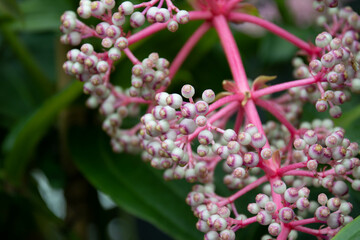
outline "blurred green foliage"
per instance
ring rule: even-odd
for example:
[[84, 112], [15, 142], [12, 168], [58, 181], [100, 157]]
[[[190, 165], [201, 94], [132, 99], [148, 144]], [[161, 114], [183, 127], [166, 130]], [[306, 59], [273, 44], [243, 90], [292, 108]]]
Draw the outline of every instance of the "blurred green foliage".
[[[24, 1], [2, 0], [0, 6], [0, 134], [2, 148], [0, 160], [0, 235], [2, 239], [165, 239], [165, 235], [156, 231], [131, 215], [148, 221], [174, 239], [200, 239], [201, 235], [195, 228], [195, 219], [184, 200], [191, 186], [183, 181], [167, 183], [162, 180], [161, 173], [142, 163], [138, 156], [118, 155], [111, 152], [108, 139], [101, 131], [101, 120], [96, 111], [86, 110], [81, 84], [66, 76], [61, 69], [68, 47], [59, 44], [59, 17], [66, 10], [76, 10], [77, 2], [69, 0], [28, 0]], [[199, 93], [208, 88], [220, 91], [222, 80], [232, 78], [215, 31], [210, 30], [200, 41], [174, 79], [169, 91], [178, 92], [184, 83], [192, 83]], [[250, 37], [240, 32], [234, 31], [249, 78], [255, 78], [260, 75], [278, 75], [278, 82], [291, 79], [291, 59], [296, 52], [296, 48], [267, 32], [262, 38]], [[175, 33], [164, 31], [138, 43], [132, 47], [136, 56], [142, 58], [155, 51], [171, 61], [177, 52], [200, 23], [195, 22], [183, 26]], [[353, 105], [360, 101], [357, 96], [351, 102], [346, 104], [344, 117], [336, 123], [349, 131], [349, 139], [360, 141], [357, 123], [360, 116], [360, 108]], [[313, 39], [319, 29], [313, 28], [304, 29], [294, 25], [283, 0], [277, 0], [282, 18], [278, 23], [291, 32], [307, 40]], [[123, 86], [129, 85], [131, 63], [125, 59], [118, 63], [117, 69], [112, 75], [112, 81]], [[58, 190], [65, 197], [56, 204], [67, 205], [66, 215], [57, 215], [50, 206], [55, 200], [43, 190], [47, 182], [52, 191]], [[257, 239], [266, 231], [265, 227], [255, 224], [243, 230], [242, 238]], [[119, 208], [106, 208], [98, 194], [98, 190], [108, 194]], [[328, 115], [315, 113], [312, 105], [304, 109], [304, 119], [323, 118]], [[256, 190], [242, 197], [243, 204], [253, 201]], [[221, 170], [216, 169], [217, 185], [221, 185]], [[356, 203], [360, 202], [360, 195], [352, 192], [351, 196]], [[36, 170], [45, 173], [44, 178], [34, 178]], [[220, 188], [219, 192], [225, 195], [231, 194], [229, 190]], [[239, 209], [245, 210], [246, 204], [239, 205]], [[355, 207], [355, 215], [360, 213], [359, 207]], [[186, 6], [186, 2], [182, 1], [177, 5]], [[264, 119], [268, 116], [262, 113]]]

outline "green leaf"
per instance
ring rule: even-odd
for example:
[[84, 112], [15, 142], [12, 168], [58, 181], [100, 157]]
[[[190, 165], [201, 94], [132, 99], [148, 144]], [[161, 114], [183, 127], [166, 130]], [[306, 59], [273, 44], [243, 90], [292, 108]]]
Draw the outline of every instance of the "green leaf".
[[355, 219], [350, 223], [345, 226], [332, 240], [355, 240], [360, 239], [360, 217], [358, 217]]
[[289, 24], [293, 24], [294, 20], [294, 16], [293, 18], [292, 13], [293, 12], [289, 11], [288, 3], [287, 5], [286, 0], [275, 0], [276, 3], [281, 16], [281, 17], [285, 23]]
[[358, 128], [358, 124], [357, 124], [360, 118], [360, 106], [357, 106], [359, 101], [359, 99], [355, 95], [351, 101], [351, 102], [346, 103], [342, 106], [343, 114], [340, 118], [336, 119], [334, 119], [335, 126], [339, 126], [344, 128], [346, 132], [345, 136], [351, 140], [352, 141], [359, 142], [360, 138]]
[[32, 55], [25, 46], [16, 34], [12, 30], [8, 25], [3, 23], [4, 24], [0, 24], [0, 32], [3, 36], [5, 41], [6, 41], [7, 47], [10, 47], [14, 53], [18, 58], [31, 77], [30, 79], [34, 82], [32, 83], [37, 86], [37, 88], [42, 90], [44, 96], [49, 96], [52, 92], [53, 87], [50, 80], [46, 76], [42, 71]]
[[20, 18], [22, 14], [20, 9], [16, 1], [14, 0], [4, 0], [0, 1], [0, 17], [1, 19], [12, 18]]
[[48, 129], [53, 123], [55, 118], [59, 112], [77, 98], [81, 94], [82, 84], [78, 82], [73, 82], [71, 85], [49, 99], [36, 111], [24, 121], [20, 123], [10, 132], [5, 141], [3, 147], [6, 153], [5, 162], [4, 160], [6, 174], [8, 179], [15, 184], [19, 183], [19, 181], [34, 150], [38, 143], [45, 134]]
[[333, 120], [338, 124], [342, 124], [340, 125], [345, 128], [349, 128], [354, 122], [360, 118], [360, 106], [356, 106], [355, 108], [352, 107], [351, 111], [348, 111], [343, 114], [341, 118]]
[[275, 63], [280, 63], [285, 62], [292, 58], [297, 48], [293, 45], [285, 40], [271, 33], [269, 33], [261, 40], [261, 44], [258, 53], [262, 60], [264, 64]]
[[12, 24], [12, 28], [15, 30], [36, 31], [54, 31], [54, 30], [58, 31], [60, 23], [60, 16], [64, 11], [72, 9], [76, 9], [74, 5], [75, 1], [63, 0], [52, 0], [50, 5], [50, 2], [45, 2], [42, 0], [28, 0], [26, 1], [21, 1], [19, 4], [20, 9], [23, 13], [23, 21], [17, 21]]
[[162, 179], [160, 171], [153, 169], [136, 157], [123, 154], [116, 154], [111, 151], [108, 137], [96, 132], [81, 130], [71, 131], [70, 140], [70, 150], [74, 160], [80, 170], [85, 176], [96, 188], [110, 196], [116, 203], [127, 211], [137, 216], [150, 222], [162, 230], [176, 239], [182, 239], [186, 240], [195, 239], [201, 239], [201, 233], [196, 230], [195, 226], [196, 220], [191, 211], [191, 208], [185, 204], [186, 194], [191, 190], [190, 185], [184, 182], [166, 182]]

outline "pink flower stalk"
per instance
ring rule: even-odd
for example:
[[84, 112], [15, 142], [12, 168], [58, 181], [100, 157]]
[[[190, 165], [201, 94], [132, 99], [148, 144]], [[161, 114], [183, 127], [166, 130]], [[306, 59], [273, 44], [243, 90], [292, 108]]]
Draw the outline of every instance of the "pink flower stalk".
[[[340, 117], [342, 104], [349, 98], [349, 90], [356, 92], [360, 91], [360, 46], [359, 42], [360, 16], [348, 7], [338, 9], [336, 0], [314, 1], [315, 10], [328, 12], [319, 20], [325, 30], [317, 36], [314, 44], [306, 42], [267, 20], [245, 13], [247, 4], [240, 0], [216, 0], [194, 1], [195, 11], [180, 10], [170, 1], [153, 0], [134, 5], [128, 0], [115, 7], [115, 0], [90, 1], [81, 0], [77, 12], [81, 18], [95, 17], [101, 21], [93, 29], [77, 19], [75, 12], [67, 11], [61, 17], [62, 43], [77, 45], [87, 38], [92, 37], [99, 38], [105, 51], [96, 52], [91, 44], [87, 43], [68, 52], [68, 61], [63, 64], [64, 70], [84, 83], [84, 92], [90, 95], [86, 104], [92, 108], [98, 107], [105, 118], [103, 128], [111, 138], [111, 145], [115, 152], [142, 152], [142, 158], [156, 168], [164, 170], [165, 180], [185, 178], [189, 182], [198, 182], [185, 199], [198, 219], [196, 227], [205, 234], [205, 239], [235, 239], [235, 233], [250, 224], [267, 225], [269, 234], [264, 239], [296, 239], [298, 230], [328, 240], [352, 220], [351, 213], [352, 205], [346, 201], [349, 189], [348, 182], [354, 190], [360, 190], [360, 161], [356, 157], [359, 151], [358, 145], [345, 138], [345, 130], [334, 126], [331, 120], [315, 120], [311, 123], [297, 123], [304, 102], [312, 102], [320, 113], [329, 109], [331, 117]], [[238, 47], [229, 27], [229, 23], [247, 22], [258, 25], [297, 46], [304, 57], [294, 59], [294, 76], [299, 79], [269, 86], [264, 83], [272, 79], [263, 75], [249, 85]], [[214, 28], [217, 32], [231, 71], [234, 82], [224, 80], [223, 85], [227, 92], [216, 95], [211, 89], [204, 91], [199, 99], [195, 99], [195, 89], [190, 85], [183, 85], [181, 94], [165, 92], [175, 74], [199, 40], [210, 28]], [[189, 21], [204, 21], [179, 51], [172, 63], [153, 52], [146, 58], [140, 61], [130, 50], [131, 45], [165, 28], [173, 32]], [[124, 89], [111, 83], [110, 78], [114, 65], [124, 53], [133, 64], [130, 88]], [[224, 184], [229, 188], [238, 191], [232, 195], [226, 197], [217, 195], [213, 182], [215, 168], [223, 160], [225, 173]], [[249, 214], [239, 213], [234, 203], [245, 194], [262, 185], [263, 191], [247, 206]], [[120, 128], [125, 117], [139, 117], [141, 105], [148, 105], [147, 111], [131, 129]], [[261, 122], [256, 106], [263, 108], [274, 116], [279, 122]], [[326, 188], [328, 193], [310, 197], [310, 186]], [[134, 30], [147, 22], [151, 24], [134, 33], [123, 26], [127, 21]], [[236, 114], [236, 121], [233, 128], [227, 128], [227, 121]], [[287, 90], [284, 94], [276, 98], [262, 98], [268, 95]], [[317, 222], [320, 228], [315, 229], [305, 226]]]

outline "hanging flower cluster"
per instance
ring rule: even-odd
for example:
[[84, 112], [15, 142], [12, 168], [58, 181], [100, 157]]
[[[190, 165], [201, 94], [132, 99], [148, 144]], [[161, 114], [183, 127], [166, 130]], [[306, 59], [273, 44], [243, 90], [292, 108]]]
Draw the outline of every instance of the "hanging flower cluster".
[[[247, 5], [240, 0], [226, 1], [215, 0], [195, 1], [196, 11], [179, 10], [171, 1], [152, 0], [135, 5], [127, 0], [117, 7], [114, 0], [91, 1], [81, 0], [77, 13], [83, 19], [94, 17], [100, 21], [96, 26], [90, 27], [78, 19], [74, 11], [66, 11], [61, 18], [62, 43], [76, 46], [89, 37], [98, 38], [104, 50], [97, 52], [91, 44], [85, 43], [69, 51], [63, 67], [65, 72], [84, 82], [84, 93], [89, 95], [86, 106], [99, 109], [104, 118], [102, 127], [109, 136], [114, 152], [142, 152], [142, 159], [158, 169], [164, 169], [164, 180], [183, 179], [196, 184], [185, 199], [197, 219], [196, 228], [204, 234], [204, 239], [211, 240], [219, 239], [228, 240], [235, 239], [236, 232], [250, 224], [266, 225], [269, 233], [261, 239], [296, 239], [299, 231], [325, 239], [331, 238], [345, 225], [351, 221], [352, 204], [347, 201], [349, 188], [360, 191], [360, 162], [357, 156], [359, 152], [358, 144], [346, 138], [345, 130], [335, 126], [331, 119], [298, 122], [305, 102], [312, 102], [318, 112], [329, 110], [330, 116], [336, 118], [341, 116], [341, 105], [350, 98], [350, 92], [360, 92], [360, 46], [359, 42], [360, 16], [349, 7], [339, 8], [337, 0], [316, 0], [313, 4], [314, 9], [323, 13], [317, 21], [325, 30], [317, 36], [313, 44], [304, 41], [274, 24], [259, 17], [246, 13]], [[268, 86], [264, 85], [273, 77], [261, 76], [249, 84], [236, 43], [229, 27], [229, 23], [251, 23], [264, 28], [300, 48], [299, 55], [293, 61], [295, 80]], [[175, 74], [199, 39], [212, 27], [217, 31], [234, 80], [222, 82], [226, 91], [218, 94], [208, 88], [197, 99], [194, 87], [188, 84], [182, 87], [181, 94], [165, 92]], [[131, 45], [165, 28], [172, 32], [191, 20], [205, 21], [192, 35], [171, 63], [154, 52], [140, 62], [130, 49]], [[131, 87], [124, 89], [111, 83], [111, 73], [123, 54], [133, 63], [130, 82]], [[223, 184], [236, 192], [230, 196], [221, 196], [216, 193], [214, 171], [219, 164], [224, 170]], [[247, 212], [238, 213], [236, 205], [240, 197], [258, 187], [262, 189], [252, 202], [247, 203]], [[263, 108], [275, 117], [277, 121], [261, 122], [256, 106]], [[123, 119], [128, 117], [136, 118], [138, 122], [130, 128], [122, 128]], [[272, 98], [263, 97], [286, 90], [281, 96]], [[322, 193], [312, 193], [313, 188], [322, 188]], [[318, 228], [309, 228], [307, 224], [317, 224]], [[236, 123], [228, 124], [234, 115]], [[144, 105], [147, 109], [145, 114], [142, 109]]]

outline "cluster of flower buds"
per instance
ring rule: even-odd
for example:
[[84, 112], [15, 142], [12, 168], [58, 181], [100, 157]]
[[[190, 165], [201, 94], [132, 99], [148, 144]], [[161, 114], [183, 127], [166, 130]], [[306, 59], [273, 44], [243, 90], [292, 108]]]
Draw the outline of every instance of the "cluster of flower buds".
[[[139, 129], [136, 125], [129, 129], [123, 129], [122, 126], [123, 119], [128, 117], [133, 118], [137, 118], [140, 112], [140, 107], [138, 103], [133, 103], [127, 92], [118, 87], [115, 87], [106, 99], [103, 100], [99, 108], [100, 112], [105, 118], [102, 124], [103, 129], [111, 138], [111, 145], [114, 152], [122, 152], [137, 153], [139, 150], [139, 140], [135, 133]], [[91, 108], [95, 108], [98, 100], [93, 95], [87, 100], [87, 105]]]
[[[192, 98], [195, 92], [194, 88], [190, 85], [184, 85], [182, 89], [182, 96], [178, 94], [169, 94], [165, 92], [157, 93], [155, 97], [157, 104], [150, 113], [145, 114], [141, 119], [142, 125], [140, 131], [141, 145], [145, 151], [142, 159], [150, 161], [152, 166], [162, 169], [167, 169], [164, 173], [165, 179], [176, 179], [185, 178], [191, 182], [198, 180], [202, 182], [207, 182], [212, 178], [208, 173], [208, 165], [213, 164], [214, 154], [210, 153], [210, 148], [203, 146], [214, 142], [213, 134], [209, 131], [202, 131], [204, 136], [198, 140], [203, 144], [198, 147], [197, 154], [192, 152], [191, 142], [199, 134], [200, 130], [211, 126], [206, 115], [209, 110], [209, 104], [214, 100], [215, 96], [214, 92], [210, 90], [203, 91], [202, 100], [194, 102]], [[183, 97], [190, 100], [188, 102], [184, 102]]]
[[79, 29], [82, 24], [78, 22], [75, 12], [71, 11], [66, 11], [61, 17], [61, 23], [60, 30], [61, 30], [63, 34], [61, 37], [61, 42], [64, 44], [69, 44], [74, 46], [80, 44], [80, 43], [82, 39], [81, 34], [75, 29]]
[[337, 5], [337, 1], [315, 1], [315, 6], [319, 4], [324, 7], [325, 3], [330, 7], [328, 11], [332, 18], [326, 23], [326, 17], [323, 23], [326, 27], [326, 31], [322, 32], [316, 37], [315, 42], [316, 46], [320, 49], [318, 56], [310, 56], [310, 61], [308, 66], [303, 62], [301, 58], [296, 58], [293, 62], [295, 69], [294, 73], [295, 77], [300, 79], [313, 77], [317, 80], [318, 86], [313, 85], [292, 89], [292, 95], [303, 101], [309, 101], [315, 104], [317, 111], [324, 112], [330, 108], [330, 115], [335, 118], [341, 117], [342, 112], [340, 106], [342, 104], [350, 98], [350, 91], [356, 92], [360, 92], [360, 73], [359, 69], [360, 57], [360, 46], [358, 33], [360, 29], [360, 16], [349, 7], [340, 9], [331, 7]]
[[[354, 190], [359, 190], [359, 181], [350, 178], [347, 176], [352, 174], [355, 179], [359, 177], [356, 173], [360, 163], [357, 157], [359, 150], [358, 144], [344, 137], [345, 131], [340, 128], [334, 128], [329, 120], [325, 121], [313, 124], [312, 128], [306, 123], [301, 126], [306, 127], [301, 129], [302, 135], [293, 141], [295, 149], [292, 154], [293, 156], [293, 162], [303, 163], [303, 166], [313, 173], [313, 174], [308, 175], [313, 177], [313, 183], [316, 187], [320, 185], [325, 188], [326, 188], [336, 196], [345, 196], [348, 192], [348, 188], [344, 180], [351, 182]], [[324, 169], [329, 165], [332, 169], [318, 173], [318, 169]]]
[[[186, 202], [191, 206], [195, 216], [199, 219], [196, 225], [197, 229], [205, 233], [205, 239], [235, 239], [234, 231], [254, 222], [268, 226], [269, 235], [265, 235], [262, 239], [272, 239], [280, 234], [282, 229], [282, 224], [287, 224], [293, 228], [289, 234], [290, 239], [297, 239], [297, 226], [312, 223], [327, 224], [327, 227], [320, 230], [318, 235], [332, 237], [345, 225], [353, 219], [350, 215], [353, 206], [345, 200], [348, 196], [348, 187], [344, 180], [351, 182], [353, 190], [360, 191], [360, 161], [355, 157], [359, 151], [357, 143], [352, 143], [344, 137], [344, 131], [340, 128], [334, 128], [331, 119], [321, 120], [316, 119], [311, 124], [306, 122], [302, 124], [297, 138], [292, 142], [295, 148], [288, 150], [284, 142], [279, 143], [279, 137], [274, 133], [279, 129], [274, 122], [267, 123], [264, 127], [267, 131], [272, 149], [266, 148], [257, 149], [262, 160], [268, 159], [263, 152], [269, 152], [270, 157], [278, 144], [282, 158], [286, 158], [289, 165], [284, 165], [280, 170], [284, 169], [282, 176], [283, 180], [279, 179], [270, 184], [263, 184], [263, 192], [257, 195], [254, 203], [249, 203], [247, 209], [254, 217], [248, 217], [243, 214], [239, 214], [234, 204], [230, 205], [232, 197], [224, 198], [217, 195], [213, 185], [209, 184], [194, 186], [193, 191], [189, 193]], [[250, 168], [248, 180], [242, 182], [234, 180], [242, 176], [248, 175], [249, 166], [245, 165], [245, 158], [250, 152], [246, 148], [250, 144], [252, 148], [256, 149], [255, 144], [251, 140], [257, 132], [253, 124], [248, 124], [238, 135], [237, 140], [239, 146], [236, 158], [233, 152], [228, 155], [224, 170], [232, 173], [223, 179], [230, 189], [243, 188], [258, 180], [257, 176], [262, 175], [259, 167]], [[310, 190], [307, 186], [323, 187], [335, 196], [329, 199], [325, 193], [318, 194], [317, 198], [310, 199]], [[283, 207], [277, 210], [277, 204], [273, 201], [271, 189], [281, 196]], [[229, 141], [227, 145], [229, 152], [233, 149], [234, 142]], [[240, 145], [243, 139], [248, 139], [247, 144]], [[326, 165], [332, 166], [331, 170], [325, 171]], [[353, 180], [347, 175], [353, 175]], [[284, 128], [283, 133], [288, 132]], [[302, 168], [308, 170], [297, 170]], [[248, 133], [249, 137], [244, 137]]]
[[[304, 47], [309, 56], [306, 61], [299, 57], [293, 59], [295, 77], [302, 80], [295, 80], [288, 93], [273, 100], [260, 99], [263, 95], [284, 90], [283, 86], [277, 85], [264, 90], [259, 87], [265, 79], [261, 79], [250, 89], [245, 77], [241, 76], [233, 84], [228, 83], [224, 88], [229, 92], [217, 95], [210, 89], [204, 91], [199, 99], [195, 99], [195, 88], [188, 84], [183, 86], [180, 94], [165, 92], [171, 81], [170, 63], [156, 53], [152, 53], [142, 61], [138, 60], [128, 47], [134, 40], [128, 27], [139, 28], [147, 22], [156, 25], [137, 33], [136, 41], [154, 32], [158, 25], [173, 32], [178, 29], [178, 25], [189, 22], [189, 13], [174, 6], [170, 0], [166, 2], [167, 8], [163, 7], [164, 1], [154, 0], [137, 4], [125, 0], [115, 9], [115, 0], [90, 1], [81, 0], [77, 12], [80, 17], [86, 19], [92, 16], [101, 20], [93, 29], [78, 20], [74, 12], [66, 11], [61, 18], [62, 43], [77, 45], [85, 38], [94, 37], [100, 39], [104, 52], [96, 52], [92, 44], [86, 43], [79, 48], [70, 50], [63, 66], [65, 72], [84, 82], [84, 92], [89, 95], [87, 106], [99, 109], [104, 118], [102, 128], [111, 138], [111, 145], [115, 152], [142, 152], [142, 158], [156, 168], [164, 170], [164, 178], [168, 180], [185, 178], [189, 182], [199, 182], [187, 196], [186, 201], [198, 219], [196, 228], [203, 233], [206, 240], [233, 240], [237, 230], [253, 223], [267, 226], [268, 232], [262, 239], [297, 239], [298, 230], [322, 238], [333, 237], [341, 228], [352, 220], [351, 214], [352, 206], [347, 200], [350, 183], [353, 190], [360, 191], [360, 161], [357, 157], [359, 150], [358, 144], [344, 137], [345, 131], [340, 128], [335, 128], [331, 120], [319, 120], [294, 126], [298, 122], [304, 102], [312, 102], [321, 113], [329, 109], [331, 117], [341, 117], [340, 105], [350, 98], [350, 91], [360, 92], [360, 48], [358, 32], [360, 28], [360, 16], [349, 8], [337, 9], [337, 0], [315, 0], [313, 7], [319, 11], [328, 12], [331, 18], [320, 18], [326, 31], [316, 36], [315, 45]], [[199, 3], [202, 10], [194, 14], [207, 20], [211, 16], [225, 49], [231, 43], [231, 31], [223, 31], [217, 25], [226, 19], [221, 11], [229, 11], [229, 18], [233, 17], [231, 10], [239, 8], [232, 0], [224, 7], [216, 8], [221, 1], [213, 1], [207, 6]], [[111, 72], [123, 53], [133, 63], [130, 89], [125, 89], [111, 84], [110, 79]], [[235, 200], [261, 185], [263, 191], [256, 196], [255, 202], [246, 203], [248, 212], [253, 215], [248, 217], [237, 210]], [[229, 189], [237, 191], [226, 198], [215, 193], [214, 176], [215, 169], [221, 164], [225, 173], [222, 181]], [[242, 75], [239, 56], [231, 51], [237, 48], [235, 43], [225, 51], [232, 71]], [[254, 105], [262, 106], [279, 120], [280, 124], [273, 121], [262, 124]], [[140, 105], [148, 106], [145, 114], [130, 129], [122, 129], [123, 118], [140, 116]], [[180, 59], [204, 29], [209, 26], [203, 24], [181, 51]], [[310, 197], [310, 187], [322, 187], [324, 192]], [[271, 29], [272, 25], [263, 24], [264, 20], [251, 16], [251, 20]], [[303, 226], [308, 224], [319, 224], [319, 230]], [[273, 29], [279, 36], [288, 37], [284, 32]], [[236, 114], [236, 122], [232, 124], [230, 119]], [[293, 41], [304, 44], [293, 36]]]
[[63, 68], [67, 74], [72, 75], [84, 83], [83, 88], [84, 93], [90, 95], [86, 103], [88, 107], [93, 108], [99, 107], [100, 113], [106, 117], [103, 123], [103, 128], [111, 138], [112, 137], [111, 141], [114, 151], [119, 152], [124, 150], [131, 152], [138, 148], [138, 141], [135, 136], [131, 136], [131, 130], [128, 136], [127, 131], [120, 130], [123, 119], [129, 116], [133, 117], [137, 116], [140, 110], [136, 100], [129, 95], [129, 90], [124, 90], [120, 87], [114, 87], [109, 81], [109, 77], [113, 61], [120, 58], [120, 50], [114, 51], [109, 51], [105, 53], [96, 53], [92, 45], [87, 43], [86, 43], [81, 46], [80, 50], [76, 49], [70, 50], [67, 55], [68, 60], [63, 64]]
[[280, 154], [287, 151], [288, 144], [291, 139], [291, 135], [286, 127], [273, 121], [269, 121], [263, 125], [264, 132], [267, 138], [270, 145], [271, 150], [274, 152], [278, 150], [280, 151]]
[[135, 64], [132, 69], [131, 86], [129, 92], [132, 97], [141, 97], [146, 100], [153, 100], [157, 91], [162, 87], [166, 87], [170, 84], [169, 71], [169, 62], [163, 58], [159, 58], [159, 55], [156, 53], [151, 53], [148, 58], [146, 58], [141, 62], [143, 63]]
[[258, 168], [260, 161], [267, 160], [271, 158], [273, 154], [273, 150], [270, 148], [264, 147], [266, 142], [266, 137], [258, 131], [257, 127], [253, 124], [247, 124], [242, 131], [237, 134], [232, 130], [228, 129], [227, 132], [232, 132], [233, 136], [226, 144], [225, 146], [221, 146], [224, 152], [228, 152], [227, 156], [222, 156], [227, 158], [223, 168], [227, 174], [224, 178], [224, 183], [231, 189], [241, 189], [257, 179], [256, 175], [260, 172], [261, 168]]
[[[132, 70], [131, 88], [124, 90], [120, 87], [114, 87], [110, 82], [110, 76], [115, 64], [121, 57], [123, 51], [128, 48], [128, 37], [132, 34], [126, 33], [126, 16], [130, 16], [129, 20], [131, 27], [136, 28], [144, 24], [145, 14], [149, 23], [166, 23], [169, 31], [177, 31], [178, 23], [183, 24], [189, 22], [189, 15], [187, 11], [176, 8], [170, 1], [166, 1], [168, 8], [161, 8], [162, 3], [157, 7], [153, 6], [157, 1], [146, 2], [136, 5], [128, 1], [122, 2], [116, 12], [114, 0], [105, 0], [99, 1], [81, 0], [77, 12], [81, 18], [86, 19], [93, 17], [100, 19], [100, 23], [93, 28], [78, 20], [75, 11], [66, 11], [61, 17], [61, 24], [60, 29], [63, 33], [60, 41], [65, 44], [79, 45], [84, 38], [95, 37], [100, 39], [105, 52], [96, 52], [93, 45], [85, 42], [79, 49], [72, 49], [67, 54], [67, 61], [63, 64], [63, 68], [66, 73], [75, 77], [84, 83], [84, 93], [90, 95], [87, 101], [87, 106], [91, 108], [99, 108], [101, 114], [105, 116], [102, 129], [111, 137], [111, 144], [114, 151], [119, 152], [125, 151], [133, 152], [139, 149], [139, 140], [136, 134], [138, 130], [138, 124], [130, 129], [121, 129], [123, 119], [127, 117], [135, 117], [140, 113], [139, 104], [149, 104], [154, 101], [155, 91], [162, 87], [166, 86], [170, 83], [169, 74], [169, 62], [155, 53], [150, 54], [149, 57], [140, 62], [133, 58], [134, 66]], [[136, 12], [140, 8], [146, 8], [141, 12]], [[177, 14], [172, 16], [174, 10]]]
[[[81, 0], [77, 12], [80, 17], [84, 19], [88, 19], [92, 16], [101, 20], [102, 22], [98, 24], [94, 30], [90, 28], [77, 19], [75, 12], [67, 11], [61, 18], [62, 24], [60, 28], [64, 34], [61, 38], [62, 42], [66, 44], [77, 45], [80, 43], [82, 38], [90, 37], [91, 36], [103, 38], [102, 46], [106, 48], [110, 48], [116, 42], [117, 38], [126, 36], [124, 27], [126, 22], [129, 21], [131, 28], [137, 28], [143, 26], [146, 20], [151, 24], [156, 23], [167, 23], [167, 27], [170, 31], [174, 32], [178, 29], [178, 25], [187, 23], [189, 20], [189, 13], [185, 10], [180, 10], [173, 5], [171, 1], [167, 1], [167, 8], [162, 7], [163, 2], [158, 6], [154, 6], [158, 1], [143, 2], [143, 3], [135, 5], [129, 1], [122, 2], [114, 12], [114, 9], [116, 4], [115, 0], [103, 0], [99, 1]], [[140, 8], [146, 8], [142, 11], [135, 11]], [[126, 16], [130, 16], [128, 20], [126, 20]], [[172, 15], [175, 10], [176, 14]]]
[[[231, 228], [236, 226], [236, 224], [242, 220], [241, 215], [236, 219], [230, 218], [231, 211], [229, 206], [219, 206], [215, 203], [219, 200], [215, 196], [214, 189], [213, 185], [208, 184], [204, 186], [200, 185], [196, 185], [193, 187], [193, 191], [188, 194], [186, 201], [192, 208], [194, 214], [198, 219], [196, 224], [196, 228], [200, 231], [204, 233], [204, 239], [207, 240], [223, 239], [234, 240], [235, 238], [235, 231]], [[208, 196], [214, 196], [213, 198]], [[206, 204], [205, 199], [207, 202]]]
[[[288, 224], [295, 229], [291, 234], [294, 240], [297, 236], [296, 227], [304, 224], [315, 223], [326, 224], [329, 226], [322, 229], [322, 235], [331, 237], [335, 235], [343, 225], [345, 225], [354, 219], [349, 215], [352, 209], [352, 205], [348, 202], [337, 197], [335, 197], [328, 199], [327, 195], [322, 193], [317, 196], [317, 200], [310, 200], [310, 192], [309, 188], [300, 186], [296, 187], [287, 187], [285, 182], [281, 180], [277, 180], [272, 185], [274, 192], [281, 195], [284, 205], [281, 209], [277, 209], [276, 203], [272, 201], [271, 195], [260, 193], [255, 198], [256, 202], [248, 204], [247, 208], [250, 213], [256, 215], [256, 220], [259, 224], [268, 226], [268, 231], [269, 235], [265, 235], [266, 239], [272, 239], [280, 234], [282, 229], [281, 224]], [[305, 219], [304, 218], [310, 215], [310, 217]], [[240, 217], [244, 219], [244, 215]]]
[[67, 61], [63, 64], [63, 68], [66, 73], [74, 76], [79, 80], [86, 83], [84, 86], [84, 92], [89, 94], [93, 90], [98, 87], [105, 87], [108, 83], [108, 77], [110, 73], [112, 64], [115, 58], [119, 59], [121, 54], [119, 50], [116, 57], [110, 51], [105, 53], [99, 53], [95, 52], [93, 46], [90, 44], [86, 43], [81, 46], [81, 49], [74, 49], [70, 50], [67, 54]]

